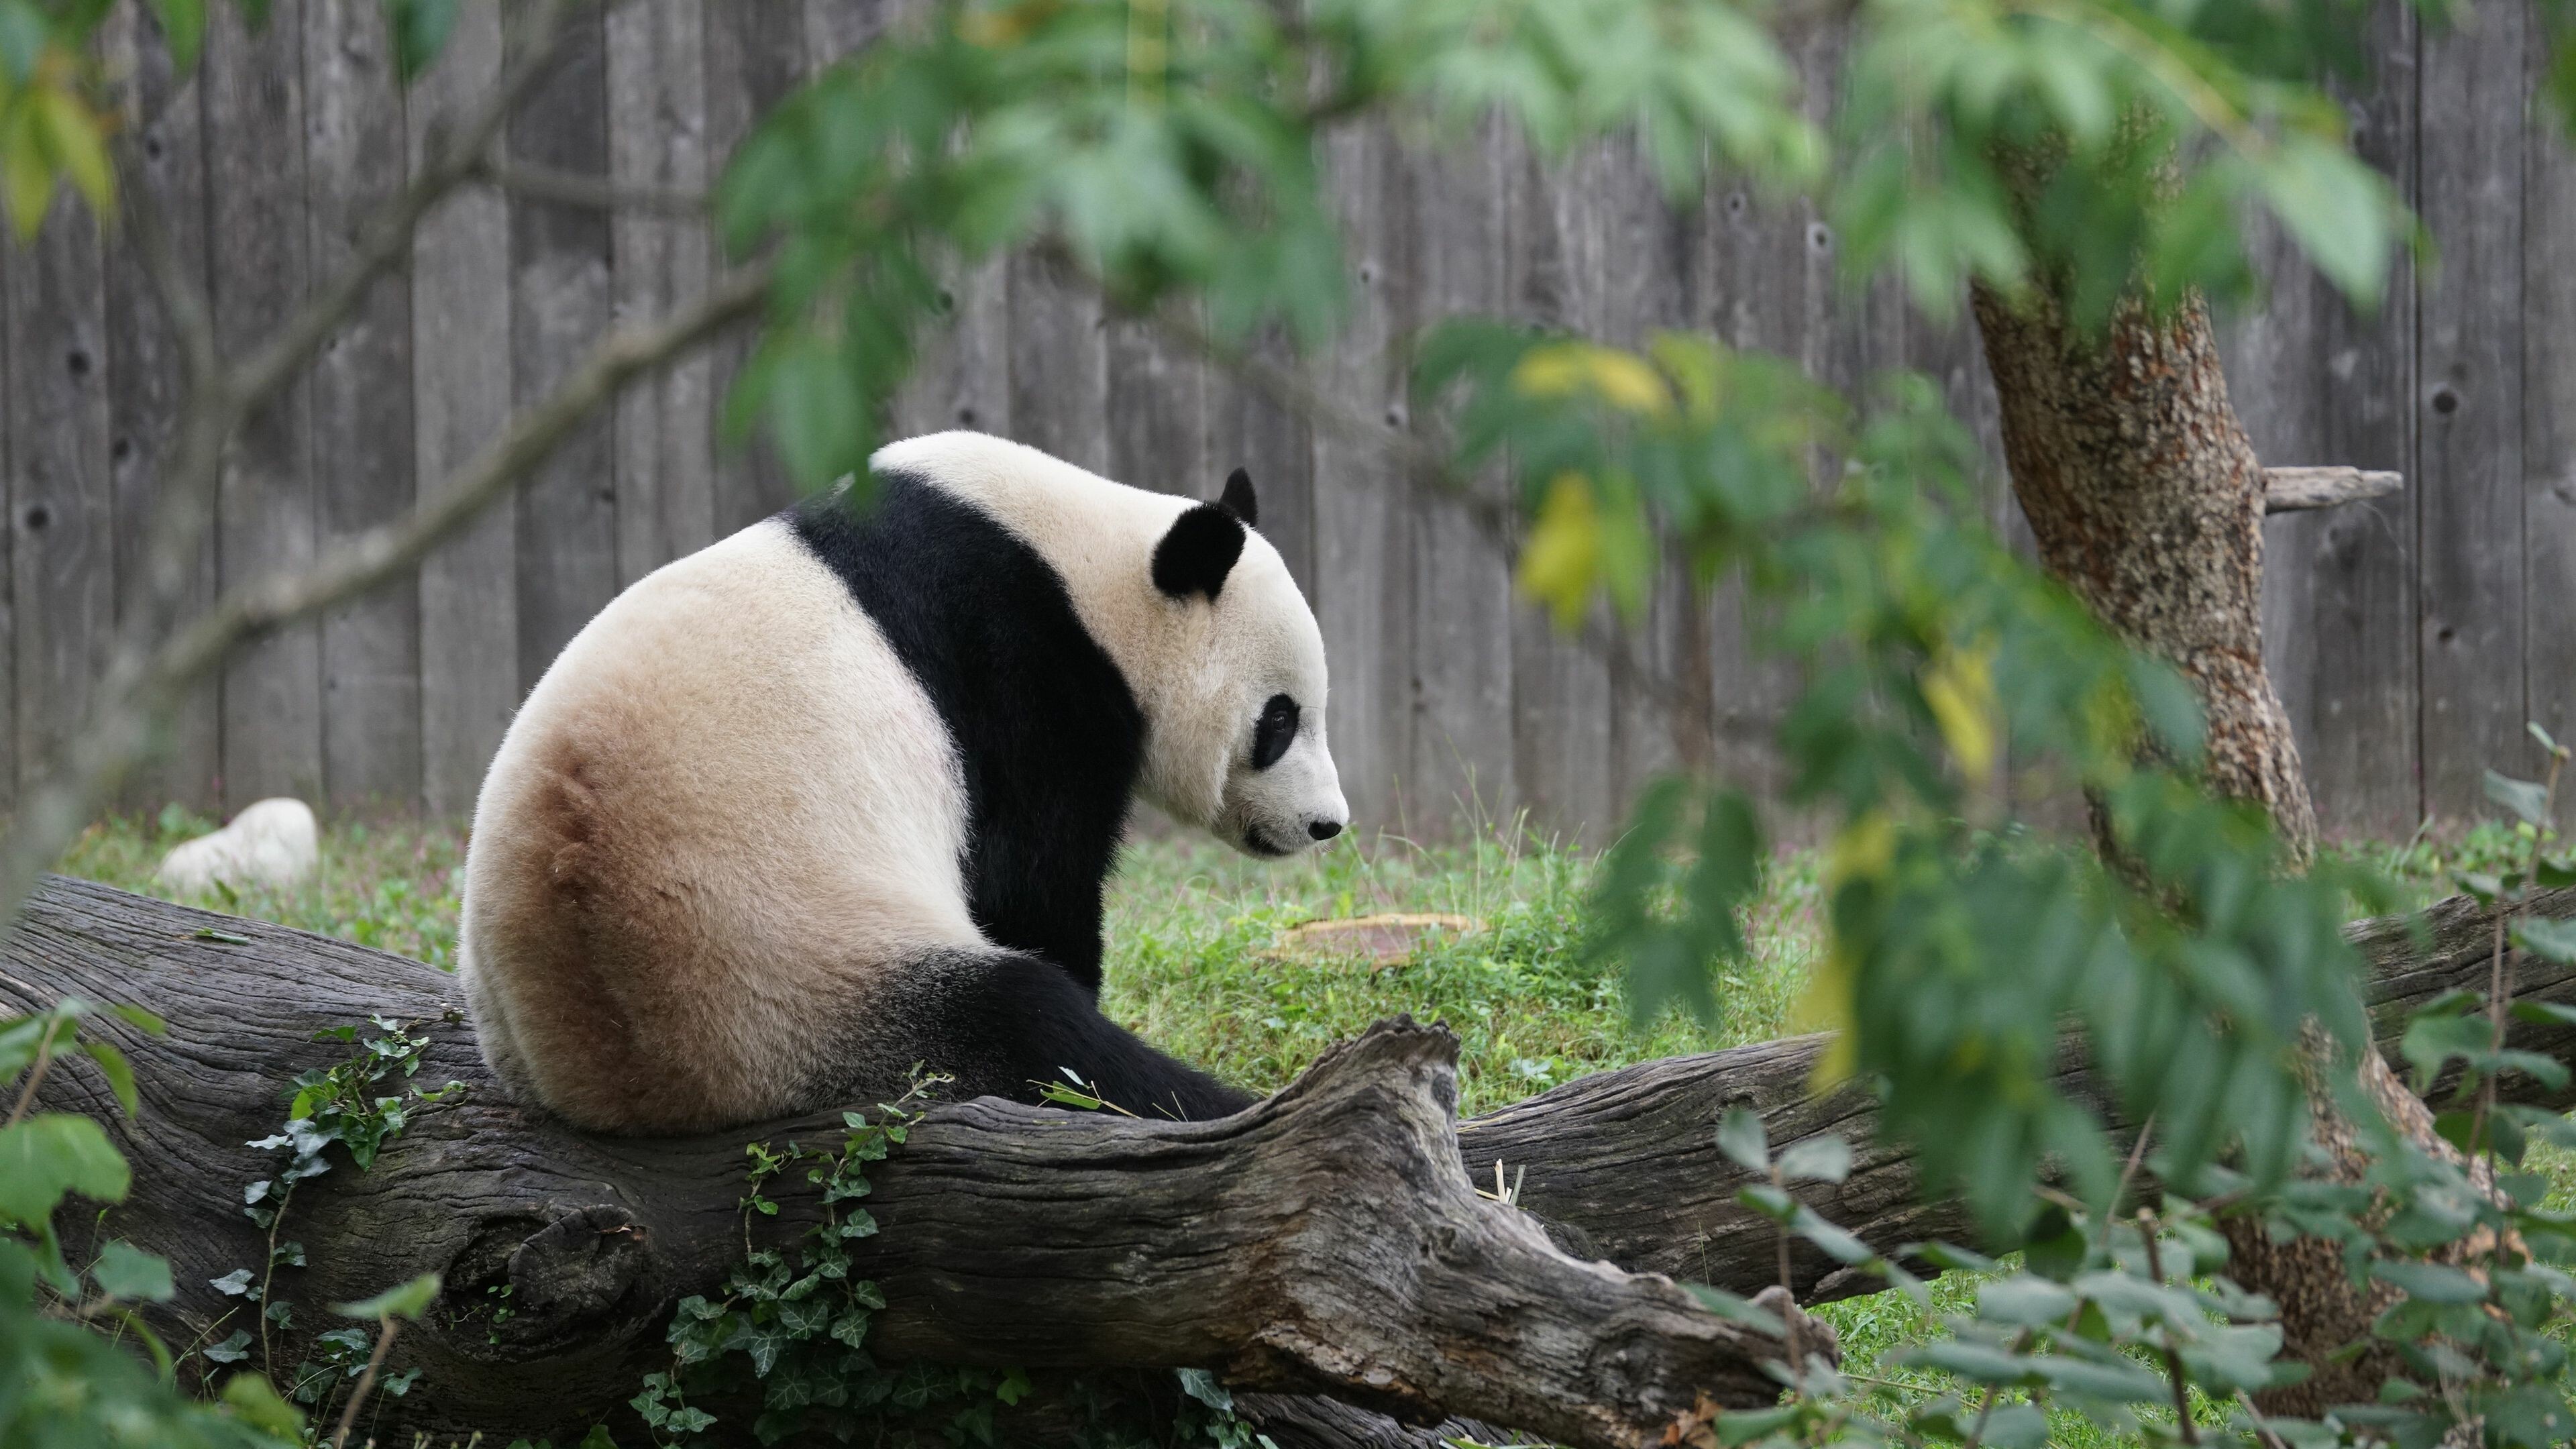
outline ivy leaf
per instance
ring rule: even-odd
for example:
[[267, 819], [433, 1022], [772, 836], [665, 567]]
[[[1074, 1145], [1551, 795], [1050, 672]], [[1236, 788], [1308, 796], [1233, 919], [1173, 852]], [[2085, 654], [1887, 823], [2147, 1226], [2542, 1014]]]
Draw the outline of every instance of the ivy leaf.
[[251, 1296], [251, 1271], [246, 1268], [239, 1268], [223, 1276], [208, 1280], [211, 1287], [228, 1296]]

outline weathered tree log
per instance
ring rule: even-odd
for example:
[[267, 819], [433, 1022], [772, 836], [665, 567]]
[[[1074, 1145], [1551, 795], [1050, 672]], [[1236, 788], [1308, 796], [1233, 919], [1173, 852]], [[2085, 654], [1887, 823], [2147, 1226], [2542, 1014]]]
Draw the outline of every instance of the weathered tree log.
[[[1702, 1399], [1757, 1405], [1777, 1394], [1762, 1364], [1781, 1344], [1709, 1312], [1669, 1279], [1565, 1256], [1527, 1215], [1479, 1198], [1455, 1150], [1455, 1036], [1398, 1021], [1330, 1050], [1286, 1090], [1216, 1123], [1150, 1121], [984, 1100], [938, 1105], [872, 1178], [877, 1235], [849, 1245], [888, 1302], [870, 1329], [870, 1350], [890, 1358], [1033, 1368], [1206, 1367], [1249, 1389], [1323, 1393], [1418, 1421], [1466, 1413], [1588, 1446], [1643, 1444]], [[299, 1186], [283, 1235], [304, 1244], [307, 1266], [279, 1273], [309, 1333], [324, 1302], [357, 1298], [427, 1270], [447, 1275], [440, 1305], [400, 1345], [431, 1386], [385, 1411], [384, 1431], [574, 1436], [666, 1358], [659, 1327], [677, 1296], [712, 1290], [746, 1241], [738, 1216], [746, 1138], [831, 1138], [837, 1113], [685, 1142], [585, 1138], [503, 1099], [477, 1056], [451, 979], [427, 967], [340, 943], [55, 879], [32, 905], [7, 955], [5, 989], [30, 1006], [67, 994], [143, 1005], [171, 1021], [166, 1039], [128, 1035], [144, 1109], [122, 1128], [137, 1187], [105, 1228], [174, 1261], [182, 1342], [250, 1318], [208, 1280], [266, 1263], [265, 1241], [240, 1214], [241, 1185], [269, 1175], [249, 1141], [276, 1130], [288, 1078], [349, 1052], [314, 1032], [376, 1014], [437, 1023], [422, 1078], [465, 1082], [462, 1099], [425, 1108], [365, 1175], [344, 1168]], [[72, 1069], [46, 1079], [45, 1105], [113, 1117], [100, 1080]], [[512, 1315], [495, 1323], [488, 1291], [508, 1284]]]
[[[1875, 1103], [1855, 1087], [1812, 1098], [1805, 1088], [1821, 1039], [1792, 1039], [1603, 1073], [1449, 1129], [1445, 1049], [1429, 1032], [1395, 1030], [1345, 1051], [1265, 1107], [1223, 1124], [1146, 1124], [983, 1101], [939, 1107], [902, 1153], [872, 1172], [880, 1233], [864, 1266], [890, 1298], [870, 1340], [884, 1354], [1035, 1366], [1201, 1362], [1246, 1388], [1322, 1389], [1420, 1415], [1453, 1410], [1551, 1432], [1605, 1432], [1587, 1392], [1635, 1418], [1665, 1409], [1674, 1384], [1707, 1373], [1712, 1390], [1758, 1395], [1740, 1342], [1714, 1336], [1663, 1287], [1545, 1253], [1519, 1219], [1466, 1197], [1502, 1160], [1527, 1206], [1619, 1266], [1755, 1292], [1777, 1278], [1776, 1237], [1732, 1199], [1744, 1175], [1714, 1149], [1713, 1125], [1737, 1101], [1763, 1112], [1775, 1144], [1834, 1131], [1858, 1148], [1855, 1173], [1809, 1200], [1882, 1248], [1970, 1231], [1955, 1207], [1918, 1203], [1908, 1155], [1874, 1139]], [[451, 978], [427, 966], [345, 943], [57, 879], [38, 898], [0, 965], [0, 1005], [21, 1010], [71, 995], [144, 1005], [171, 1020], [159, 1041], [101, 1021], [134, 1059], [144, 1107], [116, 1129], [138, 1165], [133, 1195], [102, 1229], [172, 1258], [180, 1281], [178, 1341], [247, 1325], [249, 1313], [207, 1281], [263, 1261], [265, 1238], [238, 1211], [241, 1185], [270, 1175], [275, 1160], [244, 1145], [277, 1127], [290, 1077], [349, 1052], [312, 1034], [379, 1013], [427, 1025], [423, 1082], [466, 1081], [461, 1101], [424, 1110], [367, 1175], [342, 1167], [299, 1188], [283, 1237], [304, 1243], [310, 1267], [279, 1269], [278, 1288], [309, 1332], [322, 1303], [360, 1297], [426, 1269], [448, 1275], [440, 1306], [396, 1351], [427, 1375], [384, 1425], [557, 1436], [622, 1402], [666, 1356], [660, 1331], [673, 1301], [712, 1288], [742, 1251], [743, 1142], [826, 1139], [836, 1113], [684, 1141], [586, 1138], [504, 1101], [477, 1055]], [[2423, 943], [2396, 921], [2358, 926], [2380, 1038], [2391, 1043], [2411, 1005], [2486, 976], [2487, 917], [2456, 900], [2434, 908]], [[1397, 1443], [1390, 1426], [1247, 1394], [1248, 1410], [1281, 1417], [1281, 1444]], [[117, 1116], [96, 1075], [72, 1066], [47, 1079], [45, 1106]], [[1810, 1301], [1877, 1285], [1801, 1250], [1792, 1281]], [[2576, 970], [2517, 957], [2518, 997], [2576, 1001]], [[2517, 1045], [2576, 1054], [2576, 1028], [2523, 1026]], [[492, 1322], [487, 1291], [506, 1284], [513, 1316]], [[2576, 915], [2572, 890], [2544, 900], [2543, 910]]]
[[2403, 475], [2392, 471], [2367, 470], [2346, 466], [2323, 467], [2268, 467], [2263, 470], [2265, 514], [2328, 508], [2396, 493], [2403, 487]]

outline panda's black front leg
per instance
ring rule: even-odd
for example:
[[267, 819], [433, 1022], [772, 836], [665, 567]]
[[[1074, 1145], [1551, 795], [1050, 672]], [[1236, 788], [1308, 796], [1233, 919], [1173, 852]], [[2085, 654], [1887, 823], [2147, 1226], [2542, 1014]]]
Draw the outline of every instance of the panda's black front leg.
[[1257, 1099], [1155, 1049], [1102, 1014], [1093, 997], [1067, 971], [1032, 954], [1004, 950], [940, 952], [907, 965], [913, 983], [903, 994], [901, 1027], [910, 1056], [956, 1076], [956, 1096], [992, 1095], [1037, 1101], [1043, 1083], [1065, 1082], [1067, 1068], [1109, 1102], [1142, 1116], [1197, 1120], [1232, 1115]]

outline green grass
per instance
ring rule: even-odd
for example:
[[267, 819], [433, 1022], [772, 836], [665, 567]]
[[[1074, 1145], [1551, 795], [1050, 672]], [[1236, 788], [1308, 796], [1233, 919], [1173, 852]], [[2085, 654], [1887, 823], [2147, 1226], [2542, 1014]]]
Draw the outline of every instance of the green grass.
[[[1781, 855], [1747, 923], [1753, 955], [1719, 984], [1720, 1018], [1703, 1024], [1672, 1010], [1641, 1026], [1631, 1023], [1618, 967], [1584, 962], [1579, 931], [1589, 857], [1531, 835], [1495, 831], [1459, 846], [1424, 847], [1387, 837], [1283, 864], [1257, 863], [1196, 834], [1142, 841], [1127, 851], [1108, 894], [1106, 1010], [1150, 1040], [1255, 1091], [1284, 1086], [1324, 1047], [1398, 1011], [1447, 1023], [1460, 1035], [1462, 1111], [1480, 1112], [1589, 1073], [1664, 1056], [1768, 1039], [1784, 1032], [1820, 943], [1819, 888], [1813, 853]], [[399, 820], [341, 820], [325, 827], [319, 877], [295, 891], [197, 898], [192, 903], [333, 935], [453, 968], [463, 847], [460, 830]], [[1849, 1371], [1906, 1382], [1929, 1381], [1885, 1362], [1891, 1353], [1934, 1336], [1941, 1316], [1968, 1310], [1980, 1279], [1955, 1274], [1934, 1284], [1929, 1310], [1893, 1292], [1849, 1300], [1820, 1310], [1841, 1335]], [[1437, 942], [1398, 965], [1283, 951], [1283, 934], [1302, 921], [1395, 911], [1455, 913], [1484, 923], [1481, 932]], [[86, 832], [64, 862], [66, 872], [157, 895], [151, 872], [167, 848], [210, 827], [210, 822], [168, 810], [156, 819], [113, 819]], [[2431, 897], [2445, 865], [2482, 868], [2512, 843], [2475, 832], [2459, 841], [2344, 846]], [[2056, 1413], [2050, 1441], [2069, 1449], [2112, 1445], [2113, 1435], [2073, 1415]], [[2558, 1197], [2576, 1201], [2576, 1156], [2552, 1153], [2544, 1168], [2559, 1180]]]
[[[1448, 1023], [1461, 1037], [1462, 1108], [1471, 1114], [1611, 1066], [1780, 1036], [1805, 979], [1818, 935], [1818, 890], [1812, 856], [1784, 857], [1752, 919], [1755, 953], [1720, 986], [1721, 1017], [1706, 1025], [1670, 1010], [1640, 1030], [1632, 1027], [1618, 966], [1583, 961], [1579, 922], [1588, 869], [1585, 858], [1535, 838], [1491, 834], [1463, 847], [1420, 847], [1388, 839], [1275, 866], [1252, 861], [1211, 841], [1185, 838], [1149, 842], [1129, 851], [1110, 894], [1106, 1008], [1149, 1039], [1259, 1091], [1283, 1086], [1324, 1047], [1396, 1012]], [[1281, 934], [1302, 921], [1397, 911], [1463, 914], [1484, 924], [1480, 933], [1440, 939], [1398, 966], [1283, 953]]]
[[458, 828], [398, 818], [337, 820], [323, 830], [320, 867], [314, 879], [291, 891], [216, 891], [194, 896], [162, 890], [152, 875], [169, 848], [212, 830], [214, 823], [173, 806], [154, 817], [114, 817], [83, 832], [58, 868], [64, 873], [138, 892], [333, 936], [454, 969], [465, 837]]

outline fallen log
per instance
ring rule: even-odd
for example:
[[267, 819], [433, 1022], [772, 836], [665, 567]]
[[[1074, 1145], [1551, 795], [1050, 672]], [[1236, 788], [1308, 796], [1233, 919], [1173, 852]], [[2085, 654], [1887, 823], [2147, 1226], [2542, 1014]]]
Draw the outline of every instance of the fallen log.
[[[1423, 1423], [1461, 1413], [1604, 1449], [1648, 1442], [1697, 1402], [1768, 1403], [1780, 1342], [1711, 1313], [1671, 1280], [1567, 1257], [1526, 1214], [1480, 1198], [1455, 1151], [1455, 1036], [1399, 1020], [1331, 1049], [1285, 1091], [1224, 1121], [1179, 1124], [981, 1099], [933, 1106], [896, 1157], [870, 1172], [877, 1234], [847, 1245], [887, 1300], [866, 1341], [880, 1358], [1030, 1368], [1206, 1367], [1248, 1390], [1319, 1393]], [[144, 1006], [170, 1022], [158, 1040], [107, 1022], [134, 1064], [143, 1107], [116, 1129], [137, 1170], [132, 1194], [103, 1227], [171, 1260], [181, 1291], [170, 1338], [199, 1343], [256, 1313], [212, 1281], [268, 1262], [265, 1236], [240, 1211], [242, 1188], [272, 1168], [248, 1143], [277, 1131], [290, 1078], [350, 1053], [314, 1034], [377, 1014], [431, 1024], [421, 1081], [465, 1083], [461, 1097], [422, 1108], [365, 1174], [344, 1167], [299, 1185], [282, 1235], [302, 1244], [304, 1265], [279, 1270], [278, 1289], [301, 1308], [278, 1367], [295, 1364], [326, 1303], [360, 1298], [428, 1270], [446, 1277], [439, 1304], [401, 1346], [425, 1385], [383, 1411], [378, 1436], [577, 1437], [670, 1360], [661, 1328], [679, 1297], [712, 1291], [747, 1245], [740, 1211], [746, 1139], [837, 1141], [838, 1112], [686, 1141], [587, 1138], [505, 1100], [483, 1068], [450, 978], [426, 966], [303, 933], [197, 912], [83, 883], [52, 879], [28, 909], [0, 979], [13, 1007], [44, 1006], [65, 995]], [[42, 1105], [116, 1119], [97, 1076], [69, 1068], [45, 1078]], [[506, 1285], [509, 1316], [489, 1311]]]
[[[1688, 1403], [1687, 1388], [1745, 1401], [1768, 1395], [1754, 1345], [1691, 1309], [1675, 1288], [1549, 1253], [1525, 1220], [1472, 1197], [1501, 1160], [1528, 1208], [1621, 1269], [1691, 1278], [1750, 1294], [1777, 1279], [1776, 1237], [1732, 1199], [1744, 1175], [1714, 1149], [1714, 1123], [1738, 1101], [1763, 1112], [1774, 1144], [1839, 1132], [1858, 1149], [1852, 1178], [1809, 1201], [1881, 1248], [1968, 1231], [1955, 1207], [1916, 1202], [1908, 1155], [1874, 1139], [1874, 1103], [1857, 1088], [1808, 1094], [1818, 1038], [1793, 1039], [1605, 1072], [1452, 1128], [1454, 1081], [1443, 1034], [1393, 1026], [1338, 1051], [1271, 1102], [1220, 1124], [1142, 1123], [986, 1101], [938, 1106], [902, 1152], [871, 1174], [879, 1233], [862, 1268], [889, 1297], [869, 1344], [887, 1356], [1063, 1367], [1200, 1364], [1244, 1388], [1328, 1393], [1424, 1419], [1460, 1412], [1582, 1442], [1610, 1442]], [[143, 1005], [171, 1021], [166, 1039], [100, 1024], [133, 1057], [144, 1106], [117, 1130], [138, 1168], [133, 1195], [103, 1228], [174, 1260], [180, 1341], [247, 1321], [207, 1280], [265, 1261], [265, 1239], [236, 1206], [272, 1163], [244, 1144], [277, 1129], [289, 1079], [348, 1053], [313, 1034], [380, 1014], [428, 1024], [423, 1082], [465, 1081], [462, 1099], [424, 1110], [367, 1174], [338, 1169], [299, 1188], [290, 1236], [306, 1244], [307, 1267], [280, 1270], [280, 1294], [306, 1306], [362, 1297], [427, 1269], [447, 1275], [440, 1307], [402, 1344], [427, 1377], [381, 1427], [558, 1436], [623, 1400], [667, 1357], [661, 1330], [674, 1301], [712, 1288], [740, 1253], [744, 1142], [828, 1139], [836, 1112], [684, 1141], [584, 1138], [506, 1101], [482, 1068], [452, 978], [416, 962], [305, 934], [56, 879], [38, 896], [0, 965], [0, 1004], [19, 1011], [70, 996]], [[2491, 918], [2460, 900], [2434, 907], [2420, 941], [2402, 922], [2359, 924], [2379, 1037], [2391, 1043], [2410, 1007], [2452, 986], [2484, 987]], [[116, 1118], [98, 1078], [69, 1068], [47, 1079], [45, 1106]], [[2519, 998], [2576, 1001], [2576, 971], [2519, 955], [2511, 962]], [[1877, 1286], [1799, 1251], [1791, 1284], [1809, 1302]], [[1311, 1429], [1281, 1443], [1396, 1442], [1313, 1411], [1247, 1398]], [[2520, 1026], [2516, 1045], [2569, 1054], [2576, 1028]], [[480, 1309], [506, 1285], [514, 1313], [498, 1324]], [[2576, 914], [2571, 890], [2542, 903], [2545, 913]]]
[[[1976, 1229], [1956, 1201], [1919, 1199], [1909, 1150], [1876, 1137], [1876, 1102], [1857, 1084], [1818, 1095], [1807, 1086], [1826, 1038], [1808, 1036], [1646, 1063], [1587, 1077], [1461, 1124], [1459, 1148], [1480, 1181], [1502, 1160], [1515, 1176], [1528, 1165], [1520, 1205], [1583, 1236], [1579, 1245], [1634, 1271], [1655, 1271], [1748, 1293], [1778, 1278], [1776, 1241], [1767, 1222], [1733, 1200], [1745, 1177], [1715, 1146], [1714, 1126], [1728, 1105], [1745, 1104], [1761, 1114], [1774, 1147], [1824, 1133], [1844, 1136], [1854, 1147], [1854, 1167], [1845, 1183], [1800, 1188], [1800, 1197], [1883, 1252], [1924, 1240], [1975, 1241]], [[2494, 917], [2464, 896], [2436, 903], [2418, 920], [2396, 917], [2358, 922], [2347, 931], [2366, 961], [2365, 994], [2377, 1042], [2403, 1076], [2397, 1045], [2410, 1013], [2447, 989], [2487, 989]], [[1880, 1290], [1878, 1278], [1849, 1271], [1803, 1242], [1792, 1246], [1792, 1285], [1802, 1304]], [[2509, 950], [2515, 999], [2576, 1003], [2576, 969]], [[2513, 1046], [2576, 1060], [2576, 1027], [2516, 1022]], [[2576, 1105], [2576, 1088], [2553, 1096], [2518, 1076], [2502, 1086], [2507, 1098], [2565, 1108]], [[2532, 909], [2545, 916], [2576, 916], [2576, 888], [2541, 893]], [[2080, 1065], [2070, 1061], [2058, 1077], [2061, 1090], [2090, 1098]]]

